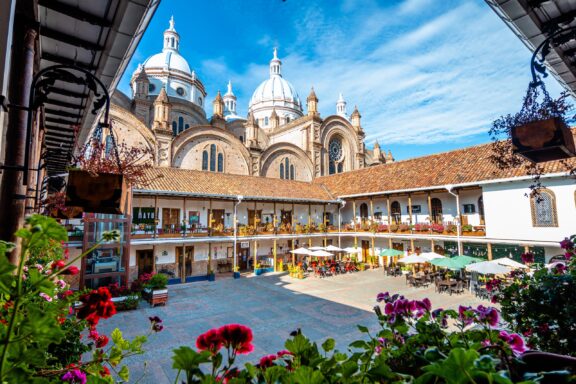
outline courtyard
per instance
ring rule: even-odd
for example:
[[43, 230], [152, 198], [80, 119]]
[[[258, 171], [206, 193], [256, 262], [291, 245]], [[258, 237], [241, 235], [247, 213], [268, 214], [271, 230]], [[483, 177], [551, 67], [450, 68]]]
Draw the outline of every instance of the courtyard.
[[407, 285], [404, 277], [389, 277], [384, 275], [382, 268], [327, 278], [294, 279], [283, 273], [253, 277], [249, 276], [236, 280], [230, 278], [209, 282], [200, 282], [169, 287], [169, 303], [164, 307], [150, 308], [144, 301], [138, 310], [121, 312], [109, 319], [100, 321], [100, 331], [108, 334], [116, 327], [121, 329], [128, 338], [148, 333], [148, 316], [158, 316], [163, 320], [164, 330], [152, 336], [145, 346], [146, 354], [125, 360], [131, 369], [131, 381], [135, 381], [142, 377], [141, 383], [161, 384], [174, 382], [176, 371], [172, 369], [172, 350], [182, 345], [195, 346], [196, 337], [209, 329], [231, 323], [239, 323], [250, 327], [254, 334], [254, 353], [237, 359], [239, 363], [250, 362], [256, 363], [261, 356], [284, 349], [283, 343], [292, 331], [300, 328], [305, 336], [318, 343], [330, 337], [336, 340], [337, 349], [345, 350], [351, 342], [362, 337], [356, 326], [365, 325], [372, 331], [377, 330], [378, 326], [373, 309], [378, 292], [399, 293], [411, 299], [431, 298], [433, 308], [456, 308], [460, 305], [476, 305], [483, 302], [469, 293], [453, 295], [435, 293], [433, 284], [426, 288], [413, 288]]

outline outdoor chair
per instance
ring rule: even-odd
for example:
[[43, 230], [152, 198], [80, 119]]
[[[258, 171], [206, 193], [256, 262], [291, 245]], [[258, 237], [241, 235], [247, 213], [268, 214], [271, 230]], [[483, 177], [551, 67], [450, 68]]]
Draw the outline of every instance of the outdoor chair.
[[450, 295], [452, 295], [452, 293], [457, 293], [455, 294], [463, 293], [464, 291], [464, 286], [462, 281], [458, 281], [455, 286], [450, 286], [449, 291]]
[[406, 282], [405, 280], [406, 285], [409, 285], [410, 281], [411, 278], [412, 280], [413, 276], [411, 272], [410, 271], [407, 275], [406, 273]]

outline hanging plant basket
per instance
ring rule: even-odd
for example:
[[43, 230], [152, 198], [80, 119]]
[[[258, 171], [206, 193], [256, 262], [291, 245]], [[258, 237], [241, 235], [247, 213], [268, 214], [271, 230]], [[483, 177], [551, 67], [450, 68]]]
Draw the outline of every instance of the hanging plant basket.
[[82, 218], [83, 209], [81, 207], [71, 206], [67, 206], [64, 208], [54, 208], [50, 210], [49, 215], [54, 218], [61, 219], [67, 219]]
[[514, 153], [518, 154], [533, 162], [537, 163], [563, 159], [575, 156], [575, 150], [574, 139], [571, 131], [561, 118], [556, 117], [532, 122], [513, 127], [511, 131], [513, 149]]
[[124, 214], [128, 191], [127, 185], [124, 176], [120, 174], [100, 173], [95, 176], [86, 171], [80, 170], [70, 170], [66, 192], [66, 206], [77, 207], [83, 208], [84, 212], [111, 214]]

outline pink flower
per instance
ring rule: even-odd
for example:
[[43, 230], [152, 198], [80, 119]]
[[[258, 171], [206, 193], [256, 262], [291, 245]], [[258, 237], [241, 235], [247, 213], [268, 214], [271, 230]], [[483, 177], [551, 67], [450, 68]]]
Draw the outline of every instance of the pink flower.
[[63, 273], [63, 274], [68, 275], [75, 275], [79, 273], [79, 269], [75, 266], [69, 266]]
[[489, 325], [493, 327], [497, 325], [499, 320], [499, 315], [497, 309], [493, 307], [484, 307], [483, 305], [479, 305], [476, 310], [476, 312], [480, 321]]
[[67, 382], [73, 384], [86, 384], [87, 380], [85, 373], [78, 369], [74, 369], [74, 370], [68, 372], [64, 374], [61, 378], [62, 381]]
[[521, 258], [524, 264], [530, 264], [534, 262], [534, 254], [530, 252], [526, 252], [521, 255]]
[[275, 361], [278, 357], [277, 355], [271, 354], [270, 355], [266, 355], [261, 358], [258, 365], [261, 369], [265, 370], [265, 369], [274, 365], [274, 359]]
[[43, 292], [42, 291], [39, 295], [43, 298], [48, 302], [52, 302], [53, 298], [47, 294]]
[[211, 329], [198, 337], [196, 341], [196, 345], [198, 349], [202, 351], [206, 350], [210, 352], [215, 355], [222, 347], [222, 337], [217, 329]]
[[58, 280], [57, 280], [56, 284], [60, 289], [64, 289], [67, 285], [68, 284], [64, 281], [60, 279]]
[[51, 268], [55, 270], [58, 270], [64, 267], [65, 266], [65, 262], [62, 260], [57, 260], [52, 263]]
[[570, 249], [574, 248], [574, 244], [569, 238], [565, 238], [564, 240], [560, 242], [560, 247], [563, 249]]
[[517, 334], [510, 334], [505, 331], [500, 331], [499, 338], [508, 344], [511, 349], [515, 354], [520, 354], [527, 350], [526, 349], [523, 339]]
[[218, 329], [218, 332], [221, 338], [222, 342], [225, 347], [235, 349], [237, 353], [242, 354], [247, 354], [253, 351], [253, 346], [251, 343], [253, 339], [253, 335], [251, 329], [243, 325], [237, 324], [228, 324], [230, 325], [225, 325]]
[[41, 264], [36, 264], [35, 266], [38, 271], [42, 272], [44, 268]]

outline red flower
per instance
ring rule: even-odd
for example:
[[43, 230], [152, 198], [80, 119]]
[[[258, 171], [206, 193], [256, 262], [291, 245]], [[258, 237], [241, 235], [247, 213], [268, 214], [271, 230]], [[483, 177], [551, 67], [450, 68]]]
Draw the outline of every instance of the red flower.
[[93, 326], [97, 324], [100, 318], [108, 318], [112, 316], [117, 312], [113, 302], [111, 300], [111, 295], [107, 287], [101, 287], [96, 290], [92, 290], [89, 294], [81, 295], [80, 300], [84, 305], [78, 310], [77, 315], [78, 318], [87, 320]]
[[51, 267], [53, 270], [57, 270], [63, 268], [65, 266], [65, 262], [62, 260], [56, 260], [58, 261], [54, 261], [51, 265]]
[[207, 350], [214, 354], [218, 352], [222, 346], [222, 339], [219, 330], [215, 329], [212, 329], [199, 336], [196, 341], [196, 345], [199, 350]]
[[237, 353], [241, 354], [245, 354], [249, 353], [253, 351], [253, 347], [251, 343], [253, 339], [253, 335], [251, 329], [243, 325], [237, 324], [229, 324], [223, 326], [218, 330], [222, 340], [222, 342], [225, 347], [235, 349]]
[[286, 355], [294, 356], [293, 355], [293, 353], [287, 350], [282, 350], [277, 353], [278, 358], [279, 357], [282, 357]]
[[65, 271], [64, 269], [63, 274], [66, 275], [75, 275], [79, 273], [79, 269], [75, 266], [69, 266]]
[[108, 368], [105, 366], [100, 367], [102, 368], [100, 372], [101, 377], [106, 377], [110, 376], [110, 372]]
[[534, 254], [530, 252], [526, 252], [521, 255], [522, 262], [526, 264], [529, 264], [534, 262]]
[[100, 335], [96, 340], [96, 347], [99, 348], [103, 348], [108, 344], [109, 340], [109, 338], [105, 335]]
[[278, 357], [279, 356], [272, 354], [268, 355], [266, 355], [261, 358], [258, 365], [261, 369], [265, 369], [274, 365], [274, 362]]

